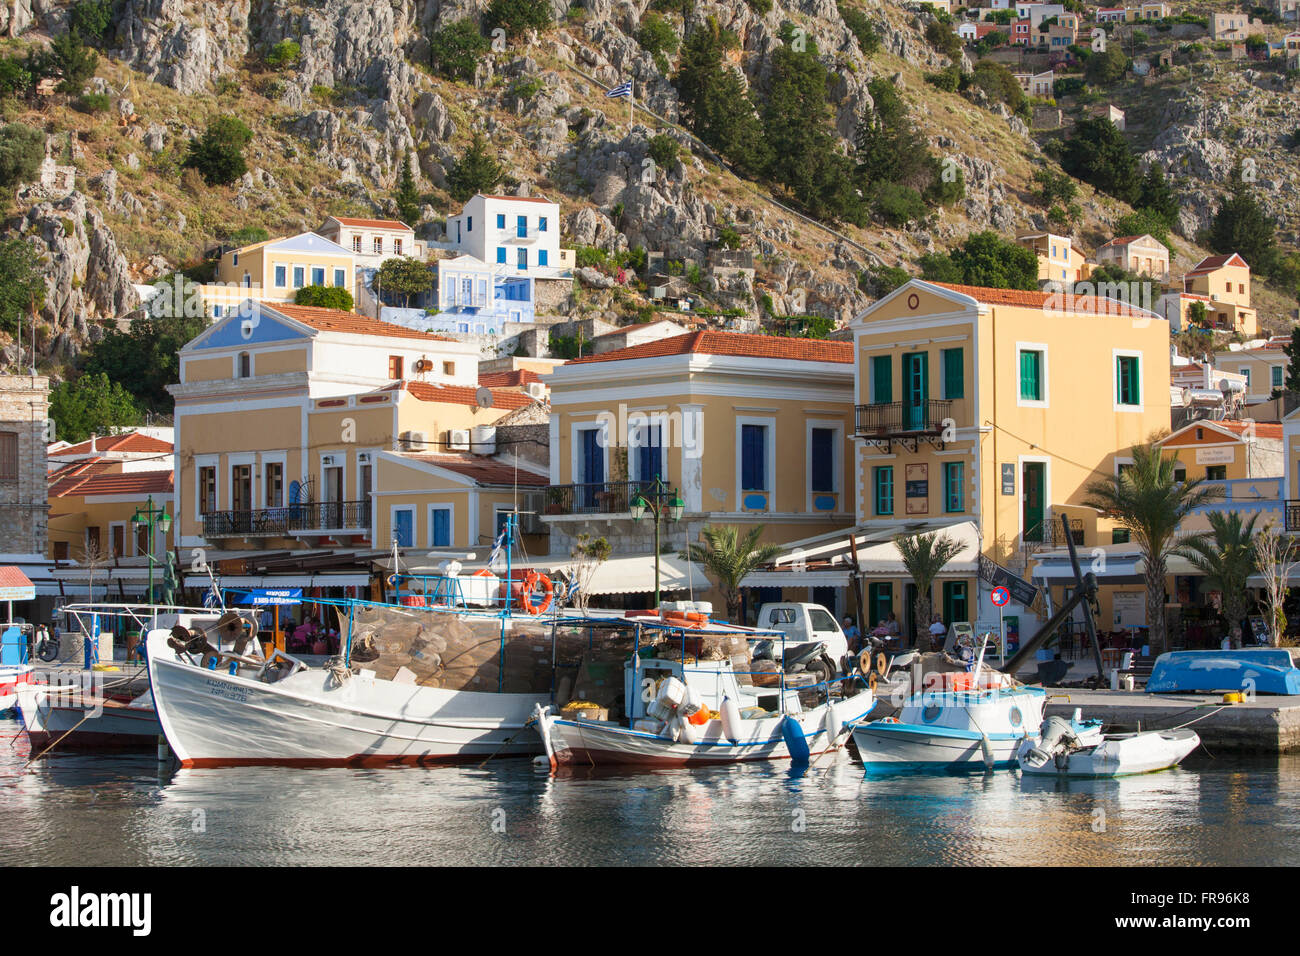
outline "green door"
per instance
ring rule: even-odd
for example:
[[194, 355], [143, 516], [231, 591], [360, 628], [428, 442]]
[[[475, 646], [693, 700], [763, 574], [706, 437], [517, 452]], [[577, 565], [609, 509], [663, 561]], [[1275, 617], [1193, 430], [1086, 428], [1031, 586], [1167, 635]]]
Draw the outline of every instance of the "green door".
[[928, 352], [906, 354], [902, 358], [903, 378], [904, 426], [907, 430], [920, 430], [926, 427], [928, 391]]
[[871, 582], [869, 586], [868, 613], [868, 620], [861, 622], [863, 632], [869, 630], [876, 625], [885, 622], [892, 609], [892, 582]]
[[[910, 635], [914, 638], [919, 634], [915, 617], [915, 606], [918, 595], [918, 589], [915, 583], [910, 582], [905, 585], [905, 604], [903, 610], [903, 620], [904, 636]], [[928, 628], [930, 622], [926, 621], [924, 627]]]
[[1022, 512], [1023, 540], [1033, 542], [1042, 542], [1044, 538], [1044, 530], [1045, 464], [1041, 462], [1025, 462], [1022, 468]]
[[967, 595], [967, 581], [947, 581], [942, 584], [943, 614], [943, 622], [950, 625], [955, 622], [969, 622], [969, 605]]

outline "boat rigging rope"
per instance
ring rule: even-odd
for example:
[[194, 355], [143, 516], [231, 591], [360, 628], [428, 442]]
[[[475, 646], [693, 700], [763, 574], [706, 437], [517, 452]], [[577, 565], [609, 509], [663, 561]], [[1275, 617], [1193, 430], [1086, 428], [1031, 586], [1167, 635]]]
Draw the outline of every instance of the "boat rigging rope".
[[25, 772], [30, 764], [51, 752], [58, 744], [70, 734], [77, 730], [80, 726], [92, 717], [96, 715], [96, 711], [92, 709], [76, 724], [40, 753], [30, 757], [23, 767], [21, 772]]
[[341, 656], [336, 656], [329, 659], [323, 664], [335, 687], [342, 687], [352, 676], [350, 668]]

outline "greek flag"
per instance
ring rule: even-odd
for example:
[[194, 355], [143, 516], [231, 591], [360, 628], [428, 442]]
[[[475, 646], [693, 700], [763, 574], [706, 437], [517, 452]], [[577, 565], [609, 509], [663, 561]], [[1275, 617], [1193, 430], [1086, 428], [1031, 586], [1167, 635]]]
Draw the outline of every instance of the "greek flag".
[[606, 92], [606, 96], [610, 98], [616, 98], [625, 97], [630, 98], [632, 95], [632, 82], [628, 81]]

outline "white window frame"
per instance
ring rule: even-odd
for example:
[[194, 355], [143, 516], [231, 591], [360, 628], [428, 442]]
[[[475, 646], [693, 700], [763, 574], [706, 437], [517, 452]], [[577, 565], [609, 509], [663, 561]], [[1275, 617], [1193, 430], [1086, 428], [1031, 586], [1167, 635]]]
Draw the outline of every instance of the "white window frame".
[[[1050, 393], [1049, 358], [1048, 347], [1046, 343], [1023, 342], [1018, 341], [1015, 348], [1016, 398], [1018, 407], [1043, 408], [1050, 408]], [[1041, 352], [1042, 360], [1040, 372], [1041, 376], [1042, 400], [1030, 400], [1022, 397], [1021, 363], [1020, 359], [1022, 352]]]
[[195, 519], [198, 523], [201, 536], [203, 515], [200, 509], [200, 502], [202, 494], [201, 473], [203, 468], [210, 467], [214, 469], [215, 480], [213, 510], [218, 511], [222, 510], [221, 504], [222, 498], [221, 457], [218, 453], [209, 455], [196, 455], [194, 459], [194, 483], [193, 514]]
[[1053, 519], [1051, 487], [1052, 475], [1051, 456], [1019, 455], [1017, 459], [1017, 495], [1016, 499], [1018, 532], [1020, 540], [1024, 542], [1024, 494], [1023, 467], [1025, 463], [1036, 463], [1040, 462], [1044, 464], [1044, 475], [1043, 492], [1044, 496], [1043, 519], [1044, 531], [1043, 529], [1044, 545], [1049, 542], [1050, 534], [1049, 525]]
[[[427, 540], [429, 549], [442, 547], [449, 548], [458, 547], [456, 540], [456, 518], [454, 502], [436, 502], [428, 504], [426, 511], [428, 535]], [[434, 513], [437, 509], [449, 512], [449, 541], [447, 545], [443, 546], [435, 544], [434, 535]]]
[[[807, 419], [805, 425], [805, 473], [806, 509], [809, 514], [830, 514], [834, 512], [817, 512], [813, 506], [813, 499], [819, 494], [834, 494], [839, 502], [836, 511], [842, 510], [844, 503], [843, 476], [844, 463], [843, 459], [844, 425], [843, 421], [820, 419]], [[812, 455], [811, 434], [814, 428], [831, 430], [834, 434], [832, 445], [832, 469], [833, 487], [830, 492], [815, 492], [812, 488]]]
[[[255, 497], [259, 504], [259, 508], [264, 509], [276, 507], [284, 508], [288, 506], [289, 482], [287, 464], [287, 451], [270, 453], [263, 453], [259, 456], [257, 482], [258, 487]], [[266, 466], [270, 464], [279, 464], [281, 468], [281, 505], [270, 505], [267, 494]]]
[[389, 540], [385, 543], [385, 547], [391, 547], [394, 539], [394, 532], [396, 523], [395, 516], [399, 511], [405, 511], [411, 514], [412, 541], [409, 547], [415, 548], [420, 547], [419, 540], [419, 529], [416, 520], [416, 506], [408, 504], [396, 504], [390, 506]]
[[[628, 414], [628, 431], [625, 439], [629, 452], [629, 480], [637, 481], [641, 479], [631, 477], [641, 473], [640, 457], [646, 445], [641, 442], [638, 431], [643, 428], [648, 432], [649, 428], [658, 427], [661, 458], [661, 478], [665, 483], [669, 482], [668, 467], [668, 446], [667, 441], [669, 437], [668, 416], [663, 412], [650, 412], [633, 409]], [[632, 422], [633, 415], [638, 416], [638, 421]], [[634, 435], [637, 442], [633, 444]]]
[[[340, 491], [340, 503], [350, 501], [347, 491], [349, 484], [347, 478], [349, 459], [348, 449], [325, 449], [318, 452], [318, 471], [317, 469], [319, 493], [317, 497], [319, 503], [325, 503], [325, 471], [327, 467], [339, 467], [342, 477], [342, 487]], [[323, 459], [329, 456], [339, 456], [344, 459], [339, 465], [324, 466]]]
[[[289, 266], [282, 264], [275, 264], [273, 267], [273, 275], [276, 289], [284, 289], [288, 287], [289, 273]], [[280, 273], [282, 269], [283, 273], [283, 281], [281, 281]]]
[[768, 506], [765, 511], [774, 511], [776, 498], [776, 426], [777, 420], [775, 416], [737, 416], [735, 420], [734, 443], [734, 454], [736, 505], [736, 512], [749, 510], [744, 507], [744, 497], [747, 491], [742, 488], [743, 480], [743, 457], [742, 442], [743, 426], [747, 424], [768, 427], [768, 437], [765, 458], [765, 466], [768, 488], [763, 490], [767, 497]]
[[[1112, 399], [1114, 411], [1129, 413], [1143, 413], [1146, 397], [1142, 379], [1143, 375], [1143, 354], [1140, 350], [1122, 349], [1112, 349]], [[1135, 358], [1138, 363], [1138, 377], [1139, 401], [1136, 405], [1122, 404], [1119, 400], [1119, 392], [1118, 385], [1119, 377], [1118, 362], [1120, 358]]]
[[590, 483], [579, 477], [582, 473], [582, 441], [580, 433], [589, 430], [599, 430], [605, 434], [602, 441], [604, 482], [609, 482], [610, 467], [609, 452], [610, 444], [609, 427], [606, 421], [592, 419], [571, 423], [571, 484]]

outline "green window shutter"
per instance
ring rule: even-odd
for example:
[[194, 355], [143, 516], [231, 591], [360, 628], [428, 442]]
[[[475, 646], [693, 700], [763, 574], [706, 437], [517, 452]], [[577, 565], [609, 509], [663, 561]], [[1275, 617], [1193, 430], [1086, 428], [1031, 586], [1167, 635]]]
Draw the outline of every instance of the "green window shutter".
[[874, 356], [871, 364], [872, 374], [872, 404], [882, 404], [889, 403], [892, 399], [892, 368], [889, 356]]
[[1021, 379], [1020, 392], [1020, 398], [1028, 400], [1041, 401], [1040, 365], [1041, 353], [1036, 351], [1021, 351], [1020, 356], [1020, 375]]
[[894, 511], [893, 468], [888, 466], [875, 468], [875, 510], [877, 515], [892, 515]]
[[944, 349], [942, 354], [944, 382], [944, 399], [959, 399], [964, 398], [964, 382], [963, 349], [959, 348]]
[[1140, 385], [1138, 372], [1139, 366], [1137, 358], [1129, 356], [1121, 356], [1117, 360], [1118, 403], [1124, 405], [1140, 405]]
[[1273, 366], [1271, 369], [1271, 383], [1273, 388], [1282, 388], [1284, 383], [1283, 370], [1282, 366]]
[[950, 462], [944, 464], [945, 511], [949, 513], [958, 513], [964, 511], [964, 463], [958, 462]]

